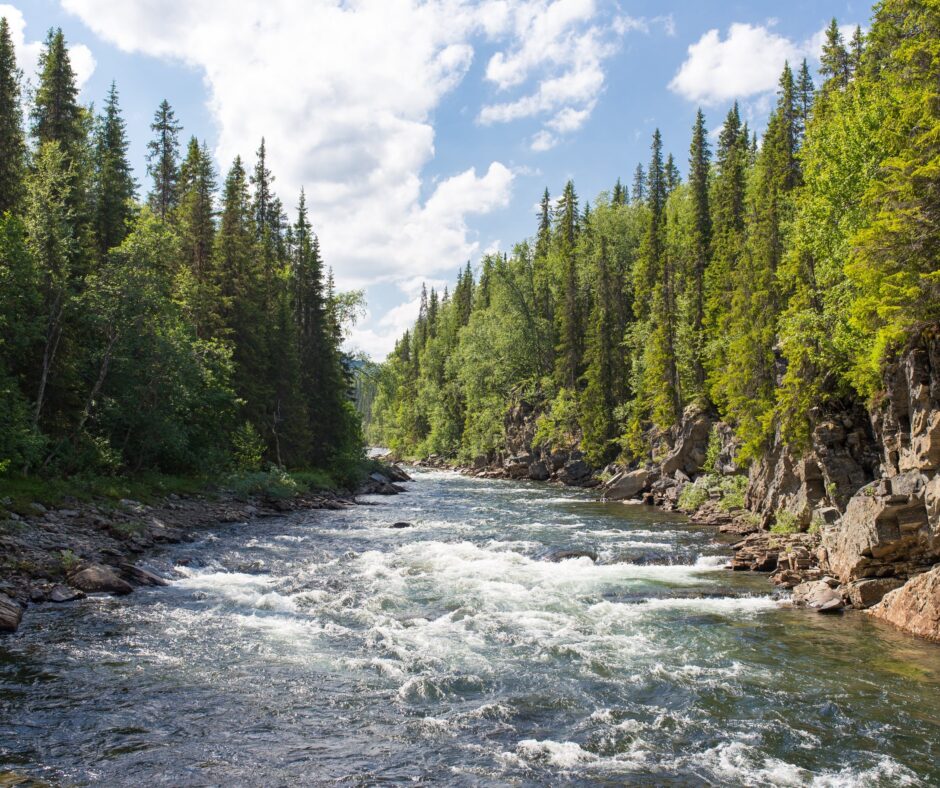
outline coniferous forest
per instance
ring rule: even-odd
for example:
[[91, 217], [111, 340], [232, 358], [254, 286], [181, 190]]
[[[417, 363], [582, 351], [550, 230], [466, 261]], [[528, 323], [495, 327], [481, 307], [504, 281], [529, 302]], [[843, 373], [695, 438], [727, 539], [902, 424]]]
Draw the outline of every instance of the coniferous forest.
[[652, 139], [649, 159], [592, 201], [581, 201], [571, 181], [555, 199], [545, 190], [534, 236], [504, 254], [487, 255], [476, 275], [467, 264], [452, 291], [424, 293], [418, 322], [399, 340], [380, 376], [367, 433], [373, 441], [412, 456], [491, 457], [504, 447], [504, 417], [520, 399], [535, 403], [540, 414], [534, 442], [548, 448], [578, 445], [596, 468], [614, 460], [641, 462], [650, 455], [650, 434], [676, 426], [688, 404], [696, 404], [731, 424], [739, 441], [738, 461], [744, 464], [762, 455], [776, 435], [797, 452], [808, 443], [812, 411], [844, 401], [870, 402], [881, 390], [883, 370], [913, 330], [940, 317], [938, 281], [940, 198], [940, 16], [934, 3], [888, 0], [878, 4], [870, 31], [844, 38], [835, 20], [828, 29], [819, 72], [813, 75], [805, 62], [788, 64], [780, 75], [775, 107], [760, 139], [731, 105], [715, 138], [701, 111], [690, 122], [690, 142], [671, 154], [657, 130]]
[[128, 159], [128, 143], [117, 87], [113, 85], [97, 112], [78, 103], [75, 77], [61, 30], [51, 30], [42, 51], [35, 93], [27, 109], [6, 19], [0, 27], [0, 474], [39, 476], [155, 472], [192, 475], [229, 470], [253, 470], [267, 463], [294, 468], [316, 468], [361, 456], [360, 420], [351, 402], [348, 364], [340, 349], [345, 316], [356, 310], [357, 293], [336, 293], [301, 193], [296, 216], [288, 217], [276, 193], [263, 139], [252, 162], [237, 157], [221, 180], [204, 142], [181, 139], [182, 127], [167, 100], [155, 110], [145, 184], [136, 183]]

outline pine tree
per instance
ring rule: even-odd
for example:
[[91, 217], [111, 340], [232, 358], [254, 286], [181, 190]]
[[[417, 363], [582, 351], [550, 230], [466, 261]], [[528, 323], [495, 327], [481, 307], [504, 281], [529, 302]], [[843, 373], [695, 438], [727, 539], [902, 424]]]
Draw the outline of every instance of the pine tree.
[[105, 105], [104, 113], [98, 120], [96, 132], [94, 160], [95, 166], [94, 196], [95, 212], [94, 223], [99, 254], [104, 258], [109, 250], [120, 245], [129, 231], [129, 224], [134, 212], [134, 200], [136, 188], [128, 158], [128, 145], [125, 123], [121, 115], [116, 85], [112, 82]]
[[0, 17], [0, 150], [3, 154], [0, 158], [0, 217], [6, 212], [14, 210], [20, 203], [24, 190], [23, 178], [25, 169], [26, 150], [22, 126], [22, 118], [20, 100], [20, 73], [16, 67], [15, 54], [6, 17]]
[[811, 114], [815, 93], [815, 87], [805, 57], [802, 62], [796, 85], [796, 100], [800, 117], [800, 121], [799, 130], [801, 135], [805, 133], [810, 121]]
[[691, 275], [692, 307], [692, 336], [696, 344], [693, 356], [693, 370], [696, 385], [699, 391], [703, 390], [705, 380], [703, 332], [705, 309], [705, 278], [711, 250], [711, 219], [709, 201], [710, 152], [704, 116], [700, 108], [696, 116], [690, 152], [689, 167], [689, 185], [692, 202], [692, 241], [693, 259]]
[[150, 207], [162, 221], [166, 221], [178, 203], [178, 184], [179, 172], [178, 155], [179, 147], [178, 134], [182, 127], [176, 120], [174, 112], [167, 100], [163, 100], [155, 113], [151, 128], [155, 136], [148, 144], [148, 173], [153, 179], [153, 186], [149, 198]]

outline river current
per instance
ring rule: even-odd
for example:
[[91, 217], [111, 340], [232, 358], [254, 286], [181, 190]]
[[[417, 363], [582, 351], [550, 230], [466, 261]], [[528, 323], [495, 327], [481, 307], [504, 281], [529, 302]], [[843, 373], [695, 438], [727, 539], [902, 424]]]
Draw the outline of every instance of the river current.
[[[199, 540], [152, 557], [149, 566], [176, 578], [170, 587], [31, 608], [18, 634], [0, 640], [0, 785], [13, 784], [16, 775], [67, 785], [280, 785], [331, 784], [558, 785], [710, 785], [853, 786], [940, 785], [940, 647], [912, 639], [857, 613], [834, 618], [788, 609], [771, 592], [767, 579], [723, 570], [730, 540], [676, 516], [639, 506], [598, 503], [589, 492], [525, 483], [477, 480], [439, 471], [417, 471], [407, 494], [340, 511], [313, 511], [218, 528]], [[591, 550], [598, 555], [553, 562], [545, 559], [555, 549]], [[390, 529], [402, 519], [414, 528]]]

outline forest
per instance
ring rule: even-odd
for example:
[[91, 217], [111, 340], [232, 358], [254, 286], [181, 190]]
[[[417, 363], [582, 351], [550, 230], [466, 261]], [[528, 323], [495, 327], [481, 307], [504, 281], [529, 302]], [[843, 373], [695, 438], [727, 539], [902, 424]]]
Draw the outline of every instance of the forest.
[[526, 399], [540, 411], [534, 444], [549, 448], [579, 446], [593, 465], [649, 460], [651, 435], [675, 427], [688, 405], [699, 405], [732, 425], [740, 444], [738, 459], [743, 464], [760, 456], [776, 436], [797, 452], [807, 443], [814, 413], [841, 402], [874, 403], [881, 389], [883, 369], [913, 330], [940, 315], [940, 7], [932, 1], [884, 0], [876, 6], [870, 29], [844, 37], [835, 19], [828, 28], [817, 75], [804, 62], [784, 66], [772, 112], [760, 139], [734, 105], [714, 138], [700, 110], [692, 125], [685, 178], [658, 131], [653, 135], [649, 160], [593, 200], [580, 201], [571, 181], [556, 200], [545, 190], [534, 236], [515, 245], [510, 253], [488, 255], [476, 273], [467, 263], [451, 291], [423, 293], [419, 317], [378, 373], [366, 430], [370, 440], [406, 456], [495, 457], [505, 445], [504, 418], [514, 404]]
[[0, 26], [0, 478], [156, 473], [187, 475], [277, 467], [314, 469], [358, 460], [362, 453], [361, 423], [353, 405], [350, 364], [341, 349], [344, 326], [360, 306], [361, 294], [336, 292], [301, 192], [295, 216], [288, 218], [276, 193], [263, 138], [252, 165], [236, 157], [221, 183], [206, 144], [194, 138], [181, 143], [181, 127], [169, 102], [160, 103], [153, 119], [144, 199], [128, 159], [128, 140], [114, 83], [98, 112], [79, 103], [75, 76], [61, 29], [50, 30], [41, 55], [36, 84], [27, 106], [6, 18]]

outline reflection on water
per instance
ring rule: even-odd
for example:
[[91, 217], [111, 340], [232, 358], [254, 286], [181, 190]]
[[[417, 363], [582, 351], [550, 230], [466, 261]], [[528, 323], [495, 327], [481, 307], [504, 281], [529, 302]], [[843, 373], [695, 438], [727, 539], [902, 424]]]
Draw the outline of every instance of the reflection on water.
[[[299, 514], [220, 530], [200, 543], [173, 548], [158, 560], [178, 578], [172, 587], [31, 610], [20, 633], [0, 641], [0, 782], [6, 770], [66, 784], [309, 784], [335, 780], [366, 784], [417, 780], [455, 785], [498, 784], [934, 785], [940, 783], [940, 648], [908, 638], [859, 615], [827, 618], [781, 607], [764, 579], [722, 570], [727, 544], [712, 531], [646, 508], [594, 502], [587, 493], [544, 486], [467, 479], [445, 472], [419, 472], [409, 494], [349, 511]], [[557, 548], [590, 550], [598, 555], [551, 563], [543, 556]], [[415, 523], [413, 529], [389, 529], [400, 519]]]

